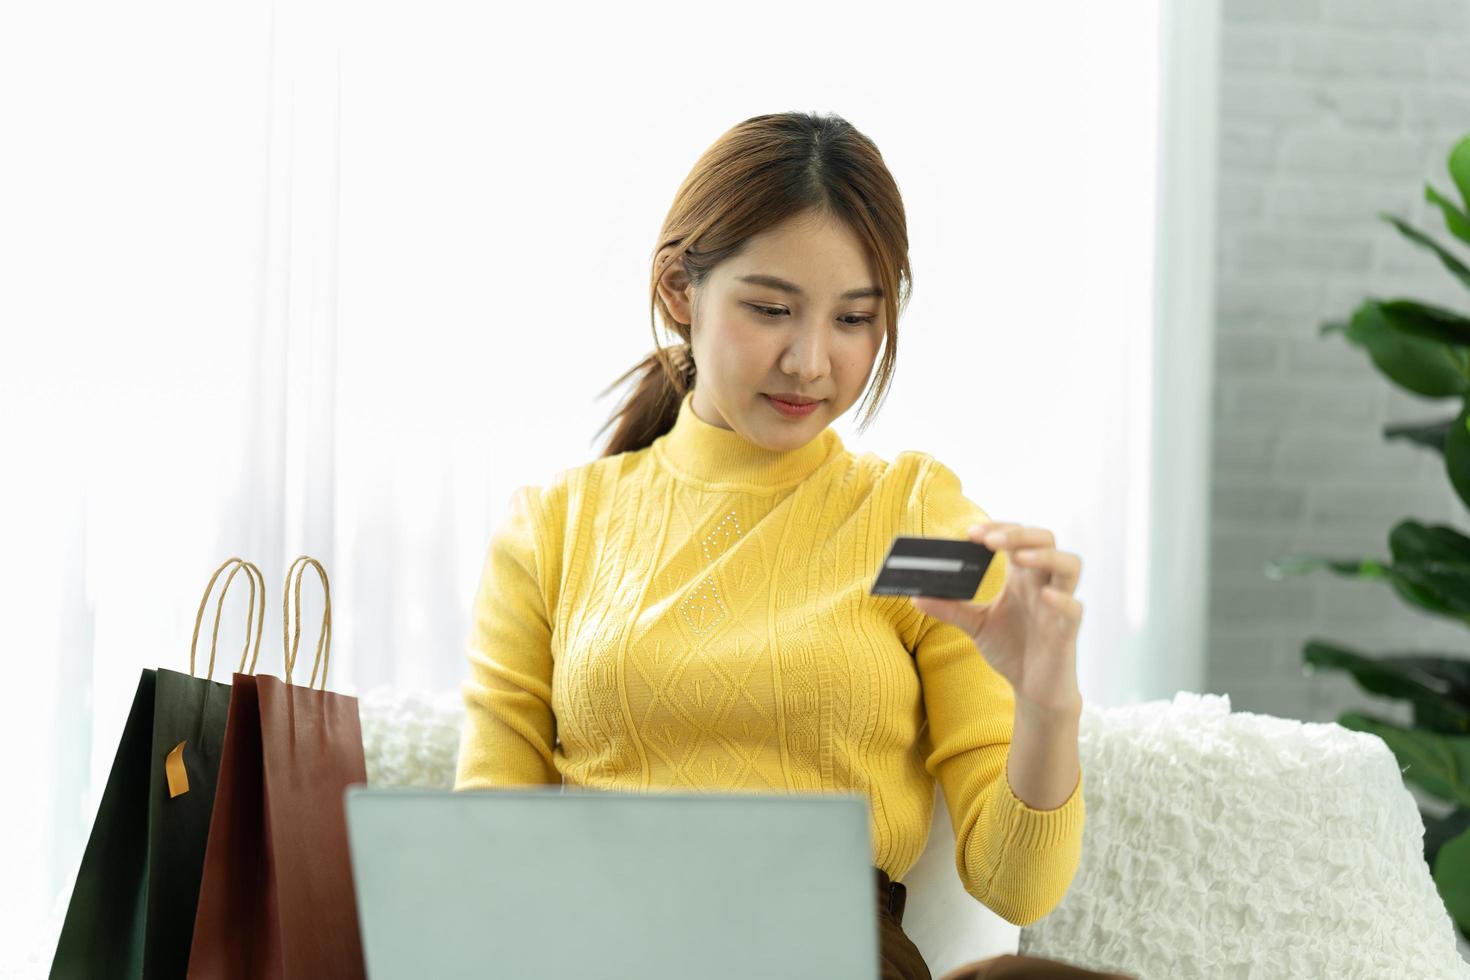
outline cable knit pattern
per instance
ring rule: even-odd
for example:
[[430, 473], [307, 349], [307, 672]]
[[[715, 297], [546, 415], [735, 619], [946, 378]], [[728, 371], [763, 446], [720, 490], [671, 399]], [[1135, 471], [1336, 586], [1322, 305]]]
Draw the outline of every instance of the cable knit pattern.
[[1133, 974], [1144, 980], [1196, 977], [1465, 980], [1470, 968], [1458, 952], [1455, 930], [1423, 858], [1423, 819], [1391, 752], [1381, 738], [1330, 723], [1311, 723], [1231, 710], [1228, 696], [1180, 692], [1170, 701], [1106, 708], [1084, 705], [1079, 737], [1080, 758], [1089, 778], [1089, 811], [1081, 865], [1072, 888], [1051, 915], [1021, 931], [1020, 953]]
[[[791, 452], [770, 451], [693, 414], [690, 392], [682, 401], [675, 427], [645, 448], [559, 472], [549, 485], [517, 488], [507, 517], [493, 533], [473, 607], [456, 789], [543, 784], [642, 791], [855, 792], [869, 799], [874, 863], [900, 882], [923, 851], [933, 814], [935, 778], [943, 785], [956, 835], [956, 867], [967, 892], [1015, 925], [1036, 921], [1060, 901], [1078, 865], [1084, 820], [1082, 780], [1060, 808], [1036, 811], [1015, 797], [1003, 773], [1014, 720], [1014, 693], [961, 629], [921, 613], [907, 597], [873, 597], [867, 591], [896, 534], [959, 538], [988, 514], [964, 495], [957, 474], [925, 452], [901, 452], [894, 461], [849, 452], [831, 427]], [[975, 599], [986, 602], [999, 592], [1007, 570], [1003, 554], [992, 563]]]

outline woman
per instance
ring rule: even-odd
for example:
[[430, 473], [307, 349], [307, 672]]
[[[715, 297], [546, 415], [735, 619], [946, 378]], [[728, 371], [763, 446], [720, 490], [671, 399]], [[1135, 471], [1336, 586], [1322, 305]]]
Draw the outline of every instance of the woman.
[[[547, 783], [623, 790], [856, 791], [869, 797], [883, 978], [931, 978], [922, 956], [902, 930], [903, 877], [923, 851], [939, 779], [956, 829], [956, 862], [965, 890], [1014, 924], [1033, 923], [1061, 901], [1078, 864], [1085, 815], [1077, 739], [1081, 703], [1075, 660], [1080, 562], [1045, 529], [995, 521], [963, 494], [955, 472], [923, 452], [900, 452], [894, 461], [848, 452], [829, 425], [858, 401], [878, 360], [878, 398], [893, 376], [899, 313], [909, 290], [906, 220], [897, 187], [874, 144], [839, 117], [787, 113], [756, 116], [737, 125], [708, 149], [678, 191], [662, 230], [651, 277], [651, 307], [685, 344], [656, 351], [615, 383], [642, 372], [602, 458], [559, 473], [549, 487], [521, 487], [492, 542], [477, 595], [457, 789]], [[973, 602], [868, 595], [868, 587], [895, 534], [981, 541], [997, 553]], [[1033, 957], [1002, 957], [948, 976], [1099, 976]]]

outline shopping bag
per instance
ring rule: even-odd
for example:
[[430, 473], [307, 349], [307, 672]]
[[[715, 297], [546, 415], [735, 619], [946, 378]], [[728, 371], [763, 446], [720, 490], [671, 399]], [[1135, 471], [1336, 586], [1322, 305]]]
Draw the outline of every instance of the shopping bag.
[[[266, 675], [235, 675], [187, 976], [194, 978], [282, 978], [288, 980], [365, 977], [349, 855], [344, 800], [346, 787], [367, 782], [357, 699], [325, 690], [330, 654], [331, 606], [328, 576], [318, 561], [303, 555], [288, 570], [283, 611], [285, 681]], [[306, 687], [292, 684], [300, 633], [300, 578], [307, 564], [316, 569], [323, 587], [324, 613], [312, 675]], [[294, 578], [295, 634], [290, 633]], [[314, 689], [320, 671], [321, 690]]]
[[[212, 681], [223, 603], [234, 576], [245, 568], [250, 587], [245, 646], [237, 676], [244, 676], [253, 633], [256, 647], [248, 669], [254, 671], [264, 625], [265, 583], [256, 565], [233, 557], [216, 569], [201, 600], [191, 643], [188, 674], [162, 668], [143, 670], [83, 856], [54, 954], [51, 978], [180, 978], [185, 976], [230, 697], [227, 684]], [[217, 578], [229, 567], [230, 571], [219, 593], [207, 675], [195, 677], [197, 643], [204, 612]], [[256, 612], [257, 579], [260, 605]]]

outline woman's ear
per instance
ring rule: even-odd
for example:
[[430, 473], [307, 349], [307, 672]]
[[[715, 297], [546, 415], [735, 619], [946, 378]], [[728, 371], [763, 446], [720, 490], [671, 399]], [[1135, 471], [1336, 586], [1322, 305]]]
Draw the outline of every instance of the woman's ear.
[[682, 267], [682, 263], [670, 257], [674, 254], [672, 249], [666, 249], [658, 256], [658, 267], [668, 266], [659, 277], [657, 286], [660, 297], [674, 318], [679, 322], [685, 324], [692, 324], [693, 288], [688, 276]]

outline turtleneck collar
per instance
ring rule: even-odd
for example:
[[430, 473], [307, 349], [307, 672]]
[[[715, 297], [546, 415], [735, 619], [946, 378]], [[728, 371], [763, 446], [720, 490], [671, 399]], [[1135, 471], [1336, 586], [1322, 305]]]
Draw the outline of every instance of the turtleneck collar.
[[770, 450], [749, 441], [737, 432], [714, 425], [701, 419], [692, 408], [693, 388], [683, 396], [674, 427], [651, 444], [654, 453], [664, 464], [684, 477], [708, 484], [741, 484], [776, 489], [801, 481], [844, 447], [837, 433], [829, 425], [803, 446], [787, 451]]

